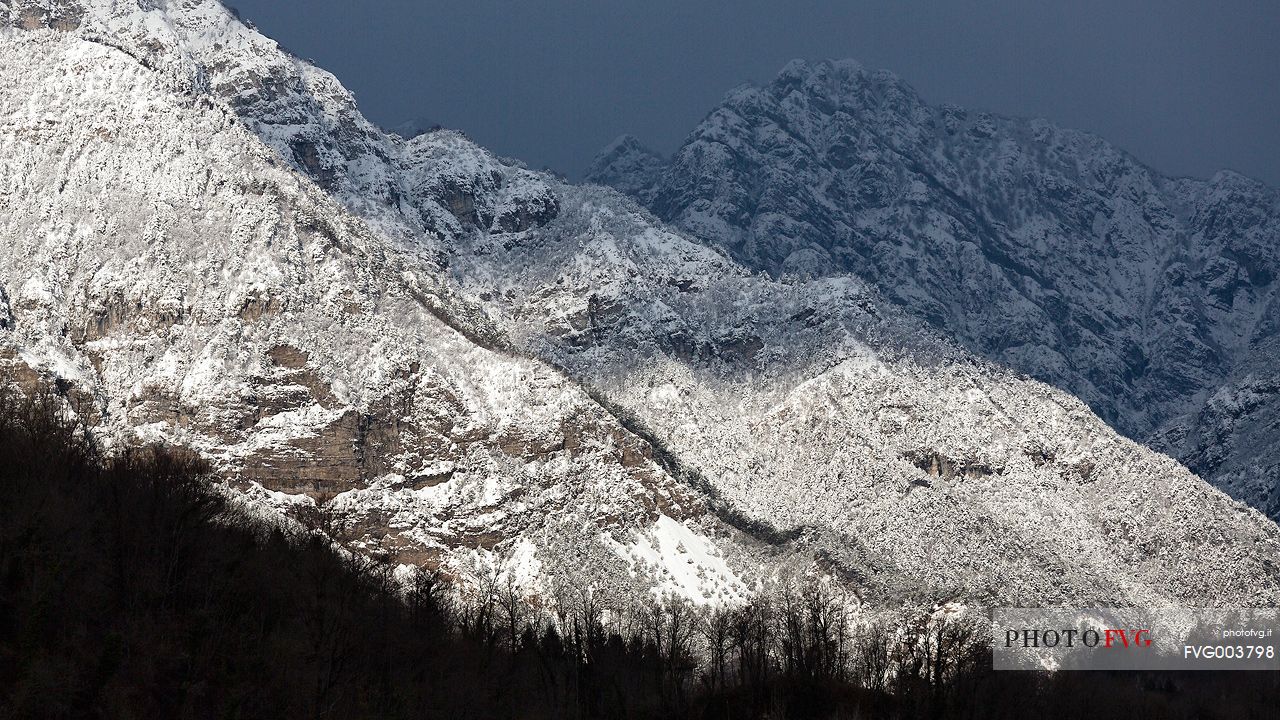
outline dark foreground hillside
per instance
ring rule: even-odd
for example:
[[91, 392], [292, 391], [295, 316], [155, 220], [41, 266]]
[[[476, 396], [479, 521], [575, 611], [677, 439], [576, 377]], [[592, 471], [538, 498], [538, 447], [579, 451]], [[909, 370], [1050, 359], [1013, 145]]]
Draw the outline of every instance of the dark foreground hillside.
[[183, 452], [146, 448], [106, 456], [77, 428], [61, 419], [58, 400], [0, 393], [0, 718], [766, 718], [908, 717], [1271, 718], [1280, 698], [1280, 679], [1269, 674], [1198, 676], [1081, 674], [1045, 676], [990, 672], [987, 652], [960, 629], [947, 636], [948, 653], [925, 653], [904, 646], [886, 632], [854, 636], [831, 628], [826, 600], [812, 592], [762, 600], [749, 607], [702, 616], [685, 610], [634, 609], [626, 639], [603, 629], [599, 609], [588, 602], [559, 620], [559, 633], [500, 588], [471, 602], [448, 600], [440, 578], [421, 572], [403, 592], [385, 563], [342, 554], [316, 536], [280, 530], [227, 501], [210, 482], [205, 464]]

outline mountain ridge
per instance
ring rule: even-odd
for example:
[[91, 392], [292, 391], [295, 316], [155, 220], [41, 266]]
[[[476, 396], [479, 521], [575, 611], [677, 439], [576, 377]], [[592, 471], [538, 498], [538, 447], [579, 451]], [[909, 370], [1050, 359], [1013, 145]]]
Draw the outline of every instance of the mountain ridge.
[[[772, 279], [667, 226], [613, 190], [572, 185], [495, 157], [452, 131], [433, 131], [405, 141], [372, 127], [334, 77], [292, 57], [206, 0], [138, 6], [97, 0], [84, 3], [10, 2], [10, 25], [38, 17], [37, 29], [3, 32], [5, 63], [1, 166], [17, 211], [2, 232], [23, 250], [0, 265], [0, 284], [14, 297], [14, 329], [1, 336], [19, 370], [32, 368], [85, 392], [102, 416], [104, 429], [190, 445], [215, 459], [248, 496], [289, 513], [323, 519], [353, 548], [466, 573], [473, 563], [511, 564], [543, 600], [577, 584], [620, 596], [672, 592], [696, 602], [734, 602], [771, 574], [810, 567], [848, 579], [872, 603], [921, 592], [992, 602], [1271, 602], [1280, 589], [1273, 558], [1280, 541], [1275, 525], [1215, 492], [1175, 463], [1117, 437], [1074, 398], [1006, 371], [939, 336], [857, 278]], [[721, 522], [712, 501], [779, 530], [782, 546], [770, 546]], [[439, 315], [492, 338], [498, 351], [484, 349]], [[137, 68], [123, 62], [94, 39], [128, 47]], [[1233, 569], [1226, 579], [1205, 576], [1209, 564]], [[46, 29], [75, 10], [76, 27]]]
[[[670, 221], [755, 268], [775, 274], [853, 274], [974, 351], [1079, 395], [1119, 430], [1172, 454], [1237, 496], [1274, 515], [1279, 512], [1274, 433], [1257, 454], [1249, 442], [1233, 446], [1228, 425], [1248, 425], [1241, 435], [1259, 437], [1266, 413], [1217, 418], [1207, 401], [1220, 390], [1237, 395], [1274, 385], [1264, 350], [1275, 334], [1280, 194], [1260, 182], [1226, 169], [1203, 181], [1165, 177], [1095, 134], [1059, 128], [1041, 119], [1014, 118], [947, 105], [930, 106], [893, 73], [866, 71], [855, 62], [791, 63], [768, 85], [739, 87], [702, 121], [665, 166], [644, 155], [645, 173], [627, 172], [640, 150], [600, 156], [587, 179], [614, 185]], [[1215, 435], [1226, 453], [1197, 437]]]

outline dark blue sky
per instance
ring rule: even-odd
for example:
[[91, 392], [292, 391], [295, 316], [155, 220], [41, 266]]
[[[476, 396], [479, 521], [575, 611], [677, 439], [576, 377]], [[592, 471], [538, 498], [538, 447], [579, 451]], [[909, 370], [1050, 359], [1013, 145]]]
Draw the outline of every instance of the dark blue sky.
[[339, 75], [371, 119], [387, 126], [420, 117], [459, 129], [497, 152], [578, 176], [599, 148], [626, 131], [658, 150], [669, 153], [728, 89], [744, 81], [767, 81], [791, 58], [855, 57], [867, 66], [889, 68], [917, 88], [926, 99], [1016, 115], [1043, 116], [1065, 126], [1097, 131], [1162, 171], [1203, 176], [1225, 166], [1280, 185], [1280, 1], [1084, 0], [831, 1], [805, 0], [471, 0], [450, 2], [388, 0], [231, 0], [244, 16], [287, 47]]

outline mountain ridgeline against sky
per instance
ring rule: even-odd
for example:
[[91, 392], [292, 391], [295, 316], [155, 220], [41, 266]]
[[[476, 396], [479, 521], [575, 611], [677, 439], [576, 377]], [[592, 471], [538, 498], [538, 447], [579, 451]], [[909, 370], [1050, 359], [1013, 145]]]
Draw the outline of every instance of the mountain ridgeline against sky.
[[768, 85], [740, 87], [727, 95], [668, 160], [657, 156], [627, 136], [600, 153], [587, 179], [615, 187], [743, 265], [779, 277], [858, 277], [881, 295], [977, 353], [1075, 394], [1119, 431], [1172, 455], [1234, 496], [1280, 518], [1280, 310], [1280, 192], [1228, 170], [1205, 180], [1164, 177], [1098, 137], [1051, 124], [926, 103], [902, 79], [846, 61], [811, 63], [793, 61]]
[[[685, 229], [679, 230], [610, 188], [574, 185], [493, 155], [452, 130], [385, 132], [365, 119], [336, 77], [288, 53], [214, 1], [12, 0], [0, 4], [0, 238], [0, 359], [24, 387], [54, 386], [106, 443], [160, 442], [193, 450], [255, 507], [325, 531], [352, 550], [469, 579], [502, 576], [537, 606], [555, 609], [583, 589], [621, 603], [672, 595], [700, 605], [738, 604], [781, 576], [820, 573], [873, 608], [915, 598], [1013, 604], [1274, 605], [1280, 598], [1280, 527], [1170, 459], [1118, 434], [1074, 395], [1007, 369], [1032, 360], [1078, 374], [1081, 397], [1114, 422], [1130, 405], [1101, 402], [1125, 382], [1151, 394], [1133, 429], [1186, 444], [1209, 436], [1195, 424], [1179, 437], [1160, 413], [1188, 415], [1183, 384], [1236, 388], [1226, 400], [1219, 472], [1242, 462], [1251, 403], [1271, 401], [1239, 368], [1210, 361], [1246, 351], [1267, 321], [1269, 195], [1249, 206], [1253, 184], [1228, 176], [1209, 185], [1159, 179], [1096, 140], [1030, 124], [1053, 141], [1054, 172], [1113, 184], [1073, 204], [1019, 196], [1022, 156], [1011, 139], [1004, 165], [979, 152], [1022, 125], [931, 110], [888, 76], [864, 76], [847, 66], [793, 67], [770, 89], [740, 91], [705, 127], [724, 140], [694, 142], [670, 165], [619, 145], [612, 177]], [[1162, 217], [1150, 197], [1168, 197], [1168, 224], [1199, 221], [1235, 264], [1230, 304], [1193, 294], [1208, 266], [1188, 235], [1180, 285], [1143, 253], [1166, 241], [1140, 229]], [[1077, 248], [1046, 219], [1051, 208], [1074, 227], [1101, 228], [1114, 252]], [[998, 363], [974, 339], [984, 327], [1007, 334]], [[1124, 303], [1147, 288], [1189, 293]], [[1084, 180], [1037, 192], [1070, 198]], [[979, 302], [1009, 315], [978, 323]], [[1072, 257], [1093, 271], [1068, 275]], [[1112, 346], [1109, 327], [1133, 343]], [[1160, 313], [1186, 314], [1156, 327]]]

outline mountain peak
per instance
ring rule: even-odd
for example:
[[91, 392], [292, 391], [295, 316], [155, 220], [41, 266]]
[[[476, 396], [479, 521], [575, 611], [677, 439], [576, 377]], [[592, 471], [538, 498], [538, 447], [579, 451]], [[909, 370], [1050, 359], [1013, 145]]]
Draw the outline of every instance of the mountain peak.
[[624, 133], [609, 144], [597, 154], [597, 158], [601, 158], [618, 155], [636, 153], [658, 156], [658, 154], [651, 150], [633, 135]]
[[665, 160], [661, 156], [644, 145], [633, 135], [623, 134], [598, 153], [584, 175], [585, 180], [590, 183], [613, 186], [629, 194], [641, 193], [644, 186], [652, 183], [665, 164]]
[[[1247, 388], [1250, 362], [1268, 344], [1279, 268], [1280, 203], [1275, 190], [1229, 170], [1204, 181], [1167, 179], [1100, 137], [1047, 123], [926, 103], [893, 72], [866, 70], [855, 61], [795, 61], [767, 85], [735, 90], [693, 130], [661, 174], [651, 169], [610, 183], [646, 203], [655, 214], [725, 251], [744, 265], [778, 276], [857, 276], [876, 286], [884, 296], [994, 360], [1067, 389], [1129, 436], [1166, 448], [1240, 498], [1280, 518], [1280, 465], [1256, 452], [1257, 439], [1231, 444], [1210, 440], [1238, 419], [1212, 416], [1204, 401], [1224, 385]], [[1252, 417], [1235, 425], [1261, 438], [1265, 422]], [[1188, 307], [1186, 315], [1168, 312], [1170, 307]], [[1253, 412], [1241, 401], [1237, 414]]]
[[393, 133], [406, 140], [412, 139], [426, 133], [442, 129], [443, 126], [439, 123], [424, 117], [414, 118], [389, 128], [385, 128], [386, 132]]
[[870, 70], [855, 59], [826, 59], [819, 61], [796, 59], [787, 63], [764, 88], [781, 97], [798, 90], [808, 95], [849, 100], [869, 90], [881, 94], [892, 92], [902, 94], [916, 95], [915, 91], [895, 73], [885, 69]]
[[816, 61], [797, 58], [787, 62], [777, 74], [776, 79], [780, 80], [795, 79], [801, 79], [815, 76], [826, 77], [835, 76], [851, 78], [867, 74], [865, 68], [859, 61], [849, 58], [829, 58]]

